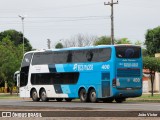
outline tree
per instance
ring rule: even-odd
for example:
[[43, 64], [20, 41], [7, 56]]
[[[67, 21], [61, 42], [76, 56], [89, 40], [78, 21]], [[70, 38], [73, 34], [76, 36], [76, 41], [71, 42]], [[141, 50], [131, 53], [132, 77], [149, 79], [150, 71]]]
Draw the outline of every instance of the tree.
[[115, 44], [131, 44], [131, 42], [132, 41], [128, 40], [128, 38], [122, 38], [118, 40], [115, 40]]
[[[95, 41], [94, 45], [110, 45], [111, 43], [111, 37], [105, 36], [101, 36], [103, 37], [98, 38], [96, 42]], [[131, 44], [131, 42], [132, 41], [128, 40], [128, 38], [122, 38], [118, 40], [114, 39], [114, 43], [117, 44]]]
[[111, 43], [111, 37], [105, 36], [101, 36], [103, 37], [99, 37], [95, 42], [94, 45], [110, 45]]
[[[15, 46], [17, 46], [21, 44], [23, 44], [23, 34], [22, 33], [15, 30], [7, 30], [0, 33], [0, 41], [2, 41], [4, 37], [5, 39], [6, 37], [13, 42]], [[32, 47], [28, 39], [26, 38], [24, 38], [24, 41], [25, 51], [29, 51], [32, 50]]]
[[142, 56], [144, 57], [148, 56], [147, 51], [146, 49], [142, 49]]
[[14, 84], [13, 77], [15, 71], [17, 71], [20, 67], [21, 62], [22, 58], [22, 45], [15, 46], [13, 42], [8, 38], [10, 37], [5, 37], [7, 38], [3, 38], [1, 42], [0, 40], [0, 77], [2, 81], [6, 81], [8, 84], [9, 90], [10, 88], [10, 93], [12, 93], [12, 89]]
[[63, 48], [63, 47], [62, 43], [57, 43], [55, 47], [55, 48], [59, 49], [57, 48]]
[[66, 47], [78, 47], [89, 46], [93, 45], [94, 41], [98, 38], [95, 36], [84, 34], [78, 34], [74, 36], [69, 39], [64, 40], [63, 42], [63, 46]]
[[139, 40], [138, 39], [135, 43], [135, 45], [139, 45], [140, 46], [144, 44]]
[[154, 84], [155, 72], [159, 71], [158, 72], [160, 71], [160, 59], [159, 58], [151, 57], [144, 57], [143, 59], [143, 63], [144, 69], [149, 69], [150, 72], [149, 72], [151, 80], [151, 92], [153, 97], [153, 89], [154, 85], [153, 87]]
[[145, 35], [145, 40], [146, 38], [145, 43], [148, 55], [153, 56], [155, 55], [153, 54], [160, 52], [160, 26], [158, 27], [157, 27], [153, 29], [148, 29]]
[[[142, 47], [142, 53], [143, 57], [148, 56], [146, 48], [144, 48]], [[135, 45], [141, 46], [145, 45], [142, 43], [144, 42], [142, 42], [139, 40], [138, 39], [135, 43]]]

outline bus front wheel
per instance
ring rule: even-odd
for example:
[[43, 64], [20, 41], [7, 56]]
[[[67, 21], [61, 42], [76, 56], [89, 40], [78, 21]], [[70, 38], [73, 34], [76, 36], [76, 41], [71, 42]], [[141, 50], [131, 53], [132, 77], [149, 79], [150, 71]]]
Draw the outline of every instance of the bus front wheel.
[[40, 92], [40, 97], [43, 102], [47, 102], [49, 99], [48, 100], [46, 92], [43, 88]]
[[96, 92], [95, 89], [91, 89], [90, 93], [89, 94], [90, 101], [93, 103], [97, 102]]
[[87, 102], [87, 93], [85, 89], [83, 89], [85, 88], [81, 89], [79, 93], [80, 101], [83, 102]]
[[38, 95], [36, 89], [33, 89], [31, 92], [31, 97], [34, 102], [37, 102], [41, 99], [37, 97], [39, 96]]

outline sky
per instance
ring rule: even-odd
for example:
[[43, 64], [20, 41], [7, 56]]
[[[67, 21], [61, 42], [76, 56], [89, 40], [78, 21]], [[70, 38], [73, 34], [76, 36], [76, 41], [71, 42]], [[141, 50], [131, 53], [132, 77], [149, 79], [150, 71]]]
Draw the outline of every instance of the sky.
[[[18, 15], [25, 16], [24, 23], [24, 35], [30, 42], [34, 49], [47, 49], [47, 39], [51, 39], [51, 47], [54, 47], [55, 44], [66, 39], [70, 39], [70, 38], [79, 34], [83, 34], [100, 37], [104, 35], [109, 36], [111, 32], [110, 17], [111, 11], [111, 7], [103, 4], [108, 2], [112, 0], [0, 0], [0, 33], [6, 30], [13, 29], [22, 32], [22, 22]], [[133, 43], [139, 40], [144, 43], [145, 39], [145, 34], [148, 29], [152, 29], [156, 27], [160, 26], [160, 0], [119, 0], [119, 4], [114, 5], [114, 20], [115, 38], [119, 39], [120, 38], [128, 38]], [[115, 3], [118, 0], [114, 0]]]

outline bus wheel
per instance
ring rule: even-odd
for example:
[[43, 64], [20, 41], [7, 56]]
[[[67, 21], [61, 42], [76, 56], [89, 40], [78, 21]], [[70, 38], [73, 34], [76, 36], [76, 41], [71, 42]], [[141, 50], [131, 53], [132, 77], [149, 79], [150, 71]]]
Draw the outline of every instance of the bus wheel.
[[34, 102], [37, 102], [41, 99], [37, 97], [39, 96], [38, 95], [36, 89], [33, 89], [31, 92], [31, 97]]
[[87, 102], [87, 93], [85, 89], [83, 89], [85, 88], [81, 89], [79, 93], [80, 101], [83, 102]]
[[63, 98], [56, 98], [57, 102], [62, 102], [63, 100]]
[[90, 101], [93, 103], [97, 102], [96, 92], [95, 89], [91, 89], [90, 93], [89, 94]]
[[43, 102], [47, 102], [49, 99], [48, 100], [47, 95], [45, 89], [42, 89], [40, 92], [40, 97]]
[[125, 100], [122, 98], [115, 98], [115, 100], [117, 103], [121, 103]]
[[67, 102], [71, 102], [73, 100], [70, 98], [65, 98], [66, 103]]

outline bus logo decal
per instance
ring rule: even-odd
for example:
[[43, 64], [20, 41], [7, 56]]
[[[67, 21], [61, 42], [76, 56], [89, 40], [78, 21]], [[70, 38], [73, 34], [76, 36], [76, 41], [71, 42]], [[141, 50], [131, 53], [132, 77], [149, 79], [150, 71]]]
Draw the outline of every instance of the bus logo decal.
[[76, 64], [74, 64], [73, 69], [75, 71], [77, 71], [78, 65]]
[[82, 65], [74, 64], [73, 69], [75, 71], [92, 71], [93, 69], [93, 64], [86, 65]]

